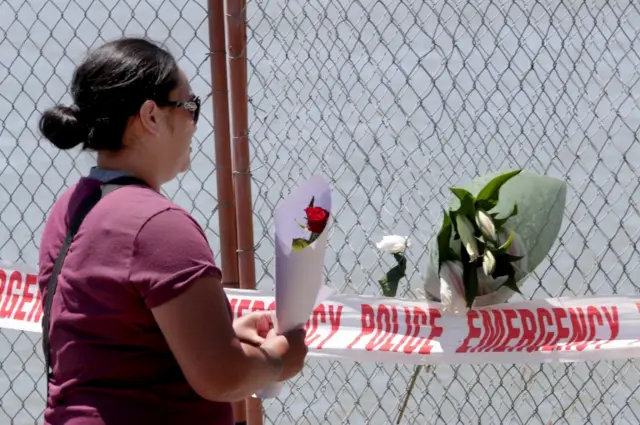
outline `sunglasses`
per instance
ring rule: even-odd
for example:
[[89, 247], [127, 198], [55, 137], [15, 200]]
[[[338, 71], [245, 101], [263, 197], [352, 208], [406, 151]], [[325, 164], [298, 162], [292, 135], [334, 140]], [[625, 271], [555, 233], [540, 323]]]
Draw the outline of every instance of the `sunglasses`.
[[193, 120], [196, 125], [199, 118], [201, 106], [201, 102], [200, 97], [195, 96], [192, 100], [186, 101], [163, 101], [161, 106], [167, 106], [184, 109], [190, 112]]

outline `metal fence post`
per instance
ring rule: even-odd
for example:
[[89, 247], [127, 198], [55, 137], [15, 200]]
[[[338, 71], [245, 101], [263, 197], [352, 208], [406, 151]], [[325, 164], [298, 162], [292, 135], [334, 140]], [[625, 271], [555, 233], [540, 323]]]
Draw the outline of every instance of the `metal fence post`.
[[[228, 89], [227, 83], [226, 50], [224, 23], [224, 7], [223, 0], [208, 0], [208, 15], [210, 56], [214, 136], [215, 144], [216, 174], [218, 201], [218, 218], [220, 233], [221, 268], [223, 275], [223, 286], [230, 288], [239, 288], [235, 202], [232, 173]], [[233, 403], [235, 423], [241, 423], [246, 421], [246, 409], [244, 401]]]
[[[232, 158], [234, 191], [236, 198], [236, 211], [238, 250], [239, 281], [242, 289], [256, 289], [253, 213], [251, 190], [250, 150], [248, 132], [247, 64], [246, 51], [246, 0], [225, 0], [226, 18], [226, 32], [229, 90], [229, 102], [231, 113], [231, 138], [233, 150]], [[246, 399], [247, 425], [259, 425], [263, 424], [261, 399]]]

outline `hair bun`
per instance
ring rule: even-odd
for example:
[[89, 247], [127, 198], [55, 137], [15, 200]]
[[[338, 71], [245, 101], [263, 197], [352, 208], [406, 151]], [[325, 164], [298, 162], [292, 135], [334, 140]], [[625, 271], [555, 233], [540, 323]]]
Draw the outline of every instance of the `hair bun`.
[[60, 149], [64, 150], [71, 149], [85, 142], [88, 136], [87, 129], [78, 118], [79, 109], [75, 105], [70, 107], [58, 105], [46, 110], [41, 117], [39, 124], [39, 129], [43, 136]]

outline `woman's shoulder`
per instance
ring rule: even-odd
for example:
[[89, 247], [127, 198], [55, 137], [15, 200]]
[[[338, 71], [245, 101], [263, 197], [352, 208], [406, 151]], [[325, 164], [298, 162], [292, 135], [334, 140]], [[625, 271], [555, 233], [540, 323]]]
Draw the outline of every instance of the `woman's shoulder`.
[[141, 227], [152, 218], [160, 214], [165, 215], [169, 215], [175, 220], [182, 220], [193, 221], [191, 215], [182, 207], [160, 193], [148, 188], [139, 186], [132, 185], [130, 186], [123, 186], [108, 194], [100, 201], [101, 207], [100, 215], [107, 217], [118, 218], [118, 220], [125, 220], [135, 222], [137, 227]]
[[[201, 242], [204, 232], [199, 224], [188, 211], [165, 196], [149, 188], [135, 185], [127, 185], [118, 188], [106, 194], [93, 208], [86, 217], [83, 224], [83, 239], [89, 241], [100, 240], [106, 237], [120, 241], [125, 244], [131, 243], [143, 229], [151, 227], [155, 229], [164, 228], [166, 234], [176, 234], [176, 236], [196, 236]], [[62, 238], [71, 216], [91, 190], [99, 187], [100, 183], [90, 179], [82, 179], [61, 195], [50, 212], [45, 231], [45, 236], [49, 235], [56, 240]]]
[[[129, 216], [136, 216], [144, 217], [154, 215], [161, 211], [169, 209], [178, 210], [188, 215], [187, 211], [177, 204], [160, 193], [146, 187], [135, 185], [123, 185], [105, 195], [92, 209], [96, 212], [91, 215], [107, 215], [112, 217]], [[62, 213], [68, 219], [90, 193], [91, 191], [99, 188], [100, 182], [94, 179], [82, 177], [79, 181], [73, 184], [60, 195], [53, 203], [50, 213]]]

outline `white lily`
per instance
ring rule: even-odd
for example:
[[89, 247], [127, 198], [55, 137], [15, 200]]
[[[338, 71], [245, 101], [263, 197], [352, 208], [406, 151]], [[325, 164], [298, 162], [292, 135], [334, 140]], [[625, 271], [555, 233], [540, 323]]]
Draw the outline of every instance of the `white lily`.
[[497, 241], [497, 235], [495, 225], [492, 219], [486, 212], [482, 210], [478, 210], [475, 219], [476, 223], [481, 230], [484, 235], [492, 241]]
[[493, 273], [495, 269], [496, 261], [495, 257], [491, 251], [490, 250], [486, 250], [483, 256], [483, 270], [485, 274], [485, 275], [489, 276]]
[[467, 310], [465, 297], [465, 293], [462, 274], [463, 274], [462, 264], [457, 261], [447, 261], [442, 264], [440, 271], [440, 298], [445, 311], [449, 311], [455, 314], [464, 314]]
[[401, 236], [397, 235], [388, 235], [383, 237], [383, 238], [380, 242], [376, 243], [377, 248], [388, 253], [394, 254], [404, 252], [410, 244], [408, 237]]
[[478, 249], [476, 240], [474, 236], [474, 229], [472, 224], [470, 220], [466, 217], [462, 215], [456, 215], [456, 220], [457, 230], [459, 234], [461, 242], [470, 257], [470, 261], [475, 261], [478, 257]]

